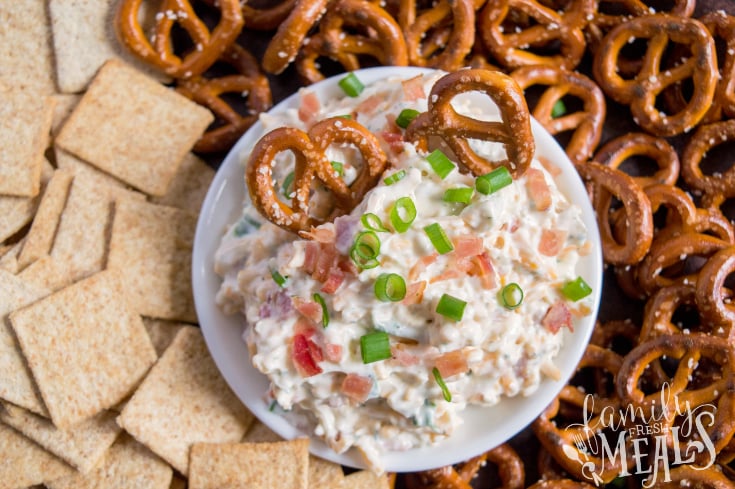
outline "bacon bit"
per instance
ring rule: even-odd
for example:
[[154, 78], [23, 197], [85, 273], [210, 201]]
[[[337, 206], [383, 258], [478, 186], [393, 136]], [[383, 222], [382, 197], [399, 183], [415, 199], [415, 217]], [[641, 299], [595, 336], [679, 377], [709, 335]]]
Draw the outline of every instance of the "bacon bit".
[[482, 253], [484, 248], [482, 238], [474, 236], [460, 236], [455, 238], [453, 242], [455, 250], [454, 253], [459, 258], [471, 257]]
[[467, 271], [456, 267], [449, 266], [445, 271], [431, 278], [429, 281], [431, 284], [442, 281], [462, 277], [462, 273], [467, 273]]
[[562, 327], [566, 327], [573, 332], [572, 316], [570, 311], [565, 302], [562, 301], [558, 301], [550, 307], [541, 322], [542, 326], [554, 334], [558, 333]]
[[[326, 293], [334, 293], [343, 282], [346, 273], [356, 274], [357, 270], [347, 257], [340, 255], [333, 241], [327, 242], [308, 241], [305, 246], [304, 251], [304, 263], [302, 266], [303, 270], [308, 273], [316, 280], [323, 284], [322, 291]], [[322, 237], [326, 237], [325, 233]]]
[[414, 281], [418, 277], [422, 270], [430, 265], [435, 262], [439, 255], [435, 252], [430, 255], [424, 256], [419, 259], [410, 269], [408, 275], [408, 281]]
[[371, 378], [358, 375], [359, 374], [349, 373], [344, 379], [341, 386], [341, 392], [351, 399], [359, 403], [366, 401], [372, 389], [373, 383]]
[[566, 240], [566, 232], [562, 230], [557, 230], [543, 229], [538, 247], [538, 251], [543, 255], [551, 257], [559, 254]]
[[496, 285], [495, 275], [491, 260], [486, 251], [473, 257], [472, 260], [473, 267], [469, 274], [479, 277], [483, 288], [487, 290], [494, 288]]
[[307, 238], [319, 243], [334, 243], [336, 239], [336, 234], [333, 226], [325, 226], [317, 228], [312, 227], [309, 231], [303, 231], [299, 233], [302, 237]]
[[312, 274], [313, 278], [320, 282], [324, 283], [328, 277], [331, 269], [337, 267], [338, 253], [334, 246], [322, 245], [317, 259], [315, 268]]
[[296, 322], [294, 326], [294, 331], [295, 335], [301, 335], [308, 339], [314, 336], [318, 332], [313, 322], [307, 318], [303, 317], [299, 317]]
[[548, 185], [545, 179], [543, 172], [537, 169], [531, 168], [526, 171], [527, 179], [526, 186], [537, 210], [544, 211], [548, 209], [551, 205], [551, 193]]
[[315, 322], [320, 322], [322, 318], [322, 310], [321, 306], [317, 303], [312, 301], [308, 301], [301, 298], [295, 295], [292, 299], [292, 303], [295, 309], [305, 317]]
[[330, 343], [325, 344], [325, 356], [327, 360], [333, 363], [339, 363], [342, 359], [342, 352], [343, 350], [341, 345]]
[[382, 131], [377, 135], [385, 142], [389, 148], [393, 153], [401, 153], [404, 149], [404, 142], [403, 135], [387, 131]]
[[298, 334], [293, 337], [292, 354], [292, 359], [297, 370], [304, 377], [309, 377], [321, 373], [322, 371], [313, 355], [318, 346], [308, 339], [303, 335]]
[[423, 294], [425, 290], [427, 285], [426, 281], [419, 281], [408, 285], [405, 298], [402, 300], [402, 304], [407, 305], [419, 304], [423, 299]]
[[309, 241], [305, 243], [304, 252], [304, 262], [302, 266], [305, 272], [310, 274], [314, 272], [316, 264], [317, 258], [319, 255], [320, 248], [321, 248], [319, 243], [313, 241]]
[[325, 293], [331, 294], [335, 293], [343, 282], [345, 277], [345, 273], [339, 268], [332, 268], [329, 272], [328, 276], [326, 280], [320, 290]]
[[547, 158], [543, 156], [537, 156], [537, 158], [546, 171], [553, 177], [556, 177], [562, 173], [562, 170], [557, 165]]
[[357, 275], [359, 271], [358, 270], [356, 265], [355, 265], [354, 261], [346, 257], [340, 257], [338, 261], [337, 267], [345, 273], [353, 275]]
[[314, 359], [315, 362], [320, 362], [324, 360], [324, 356], [322, 350], [313, 340], [309, 339], [307, 341], [310, 356]]
[[420, 360], [418, 356], [411, 353], [406, 350], [404, 345], [400, 343], [397, 343], [391, 346], [391, 350], [392, 358], [399, 364], [406, 367], [413, 366], [418, 364]]
[[442, 377], [443, 378], [447, 378], [458, 374], [465, 373], [469, 370], [466, 357], [462, 350], [455, 350], [443, 354], [436, 358], [435, 362], [435, 366], [439, 371]]
[[301, 91], [301, 103], [298, 109], [298, 118], [308, 126], [311, 126], [314, 121], [314, 116], [319, 112], [321, 105], [318, 97], [313, 91]]
[[354, 108], [355, 113], [361, 113], [368, 116], [372, 115], [377, 107], [385, 98], [379, 94], [374, 94], [364, 100]]
[[426, 98], [426, 97], [423, 85], [423, 75], [419, 75], [415, 77], [407, 80], [402, 80], [402, 86], [405, 100], [410, 102]]

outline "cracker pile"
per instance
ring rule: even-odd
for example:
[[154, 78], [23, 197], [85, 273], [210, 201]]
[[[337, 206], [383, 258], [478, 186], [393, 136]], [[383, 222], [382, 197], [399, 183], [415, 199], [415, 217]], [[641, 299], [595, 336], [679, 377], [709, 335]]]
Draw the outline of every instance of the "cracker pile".
[[124, 53], [115, 40], [112, 21], [117, 0], [46, 1], [22, 0], [0, 3], [0, 197], [0, 489], [26, 488], [42, 484], [49, 489], [79, 488], [262, 487], [388, 488], [388, 478], [361, 471], [345, 477], [341, 467], [309, 456], [307, 440], [283, 441], [258, 423], [226, 385], [209, 354], [197, 322], [191, 291], [191, 250], [197, 214], [215, 172], [190, 151], [214, 118], [211, 112], [164, 86], [165, 76], [154, 76]]

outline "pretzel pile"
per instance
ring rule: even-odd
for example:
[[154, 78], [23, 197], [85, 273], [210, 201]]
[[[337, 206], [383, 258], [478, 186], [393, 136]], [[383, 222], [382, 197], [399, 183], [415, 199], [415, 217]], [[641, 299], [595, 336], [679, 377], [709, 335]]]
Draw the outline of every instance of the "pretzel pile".
[[[538, 467], [525, 466], [519, 459], [493, 459], [493, 454], [510, 453], [507, 445], [458, 466], [398, 477], [399, 487], [467, 488], [486, 459], [496, 463], [501, 487], [582, 488], [614, 481], [624, 468], [634, 467], [635, 460], [607, 461], [581, 448], [590, 436], [574, 428], [581, 420], [584, 394], [593, 394], [598, 409], [590, 421], [611, 436], [630, 427], [600, 415], [603, 405], [615, 412], [630, 406], [646, 416], [668, 407], [652, 403], [664, 387], [673, 398], [711, 409], [715, 422], [706, 430], [716, 449], [716, 464], [701, 471], [687, 463], [671, 468], [670, 482], [659, 482], [656, 487], [735, 488], [735, 381], [732, 333], [735, 322], [732, 275], [735, 270], [735, 232], [728, 213], [735, 195], [735, 158], [731, 149], [735, 134], [735, 5], [719, 1], [729, 12], [698, 9], [695, 1], [597, 0], [282, 0], [263, 10], [233, 0], [207, 0], [205, 7], [216, 10], [217, 23], [209, 30], [184, 0], [166, 0], [152, 32], [144, 32], [136, 17], [142, 0], [122, 0], [117, 23], [122, 42], [140, 57], [174, 78], [174, 86], [194, 99], [208, 104], [230, 129], [214, 129], [198, 147], [199, 151], [225, 150], [271, 102], [268, 82], [283, 81], [292, 69], [306, 85], [324, 78], [335, 63], [346, 70], [378, 64], [429, 66], [452, 72], [465, 66], [497, 70], [465, 84], [465, 90], [498, 89], [487, 94], [502, 107], [503, 123], [490, 127], [461, 119], [441, 96], [433, 97], [429, 110], [413, 121], [406, 133], [420, 148], [427, 137], [438, 135], [450, 145], [468, 169], [479, 172], [488, 168], [463, 147], [463, 138], [486, 134], [508, 144], [508, 134], [525, 130], [514, 121], [522, 104], [562, 143], [585, 183], [598, 218], [607, 272], [606, 293], [612, 290], [624, 297], [612, 299], [629, 307], [619, 311], [604, 310], [576, 377], [533, 424], [534, 444], [523, 443], [523, 460], [538, 461]], [[317, 178], [335, 194], [335, 215], [348, 210], [356, 196], [375, 181], [386, 156], [373, 151], [368, 134], [363, 156], [371, 162], [351, 190], [331, 181], [312, 130], [308, 132], [284, 132], [255, 150], [266, 165], [278, 149], [290, 148], [301, 160], [316, 162], [299, 178], [298, 189]], [[297, 232], [314, 223], [296, 199], [289, 205], [260, 199], [260, 210], [271, 209], [281, 226]], [[232, 86], [234, 92], [247, 91], [249, 111], [240, 120], [214, 99]], [[259, 61], [242, 52], [251, 36], [264, 31], [271, 37]], [[237, 86], [213, 82], [210, 68], [221, 61], [234, 66]], [[175, 21], [191, 35], [193, 48], [177, 53], [169, 37]], [[509, 145], [514, 161], [527, 162], [534, 148]], [[512, 93], [510, 78], [528, 100], [498, 99], [498, 93]], [[273, 187], [267, 172], [249, 171], [248, 179]], [[575, 459], [588, 461], [600, 480], [592, 480]], [[641, 475], [622, 478], [623, 486], [640, 487]], [[682, 420], [667, 420], [669, 429]], [[669, 11], [655, 11], [663, 3]], [[458, 77], [446, 83], [461, 84]]]

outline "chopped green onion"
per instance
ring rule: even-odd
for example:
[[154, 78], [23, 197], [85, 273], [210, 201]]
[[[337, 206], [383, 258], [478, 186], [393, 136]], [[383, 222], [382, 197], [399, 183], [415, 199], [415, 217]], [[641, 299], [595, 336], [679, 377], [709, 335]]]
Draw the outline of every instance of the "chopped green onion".
[[446, 402], [451, 402], [452, 396], [437, 367], [434, 367], [432, 370], [433, 377], [439, 386], [442, 392], [444, 398]]
[[552, 108], [551, 115], [552, 118], [557, 118], [565, 114], [566, 114], [567, 110], [566, 106], [562, 99], [559, 99], [553, 106]]
[[345, 114], [337, 116], [338, 117], [345, 119], [352, 119], [352, 115], [350, 114]]
[[406, 284], [404, 279], [400, 275], [393, 273], [385, 273], [378, 276], [374, 286], [374, 292], [376, 297], [383, 302], [397, 302], [403, 300], [406, 294]]
[[367, 269], [374, 268], [379, 265], [377, 258], [380, 252], [380, 240], [374, 231], [371, 230], [361, 231], [357, 236], [350, 252], [350, 256], [358, 267], [362, 269]]
[[363, 84], [354, 73], [350, 73], [340, 80], [338, 84], [347, 95], [354, 98], [360, 95], [364, 89], [364, 85]]
[[248, 216], [243, 216], [233, 229], [233, 234], [237, 237], [241, 237], [250, 233], [260, 228], [261, 224], [259, 222]]
[[438, 303], [436, 308], [436, 312], [446, 317], [455, 321], [459, 321], [462, 319], [467, 302], [447, 294], [443, 294]]
[[364, 227], [370, 230], [378, 232], [390, 232], [385, 226], [379, 216], [373, 213], [366, 213], [361, 217], [361, 221]]
[[361, 353], [362, 361], [366, 364], [390, 358], [392, 357], [390, 346], [389, 335], [382, 331], [377, 331], [364, 335], [360, 339]]
[[463, 187], [461, 188], [451, 188], [446, 190], [443, 196], [443, 201], [452, 203], [456, 203], [469, 204], [474, 193], [474, 189], [467, 187]]
[[566, 283], [562, 288], [562, 292], [564, 296], [568, 299], [573, 301], [577, 301], [591, 294], [593, 289], [586, 283], [582, 277], [578, 277], [574, 280]]
[[404, 170], [400, 170], [384, 178], [384, 183], [389, 186], [394, 184], [403, 179], [406, 175], [406, 171]]
[[273, 279], [280, 287], [284, 287], [284, 286], [286, 282], [286, 278], [280, 274], [277, 270], [272, 270], [271, 275]]
[[410, 226], [416, 218], [417, 213], [415, 205], [413, 201], [410, 197], [402, 197], [395, 202], [390, 212], [390, 220], [393, 227], [397, 232], [402, 233], [408, 230]]
[[369, 259], [365, 259], [357, 255], [355, 247], [351, 249], [350, 255], [352, 259], [355, 263], [360, 269], [371, 269], [376, 267], [380, 265], [379, 261], [375, 258]]
[[335, 161], [331, 161], [330, 163], [332, 167], [335, 171], [340, 177], [344, 176], [344, 167], [343, 163]]
[[521, 305], [524, 295], [522, 288], [516, 283], [511, 283], [502, 288], [500, 293], [502, 305], [508, 309], [514, 309]]
[[407, 108], [402, 110], [396, 119], [395, 122], [398, 126], [405, 129], [420, 113], [420, 112], [414, 109]]
[[321, 307], [322, 311], [322, 318], [321, 320], [323, 328], [326, 328], [329, 324], [329, 314], [324, 298], [318, 293], [313, 293], [313, 300], [318, 303]]
[[449, 239], [441, 226], [437, 222], [424, 227], [424, 230], [436, 250], [441, 254], [445, 254], [454, 250], [453, 244]]
[[484, 175], [477, 177], [475, 182], [475, 186], [478, 192], [487, 195], [491, 194], [511, 184], [512, 182], [512, 178], [507, 168], [502, 166]]
[[293, 186], [295, 175], [292, 170], [285, 178], [282, 184], [281, 190], [284, 196], [289, 197], [293, 192]]
[[445, 179], [451, 172], [456, 166], [451, 161], [441, 150], [437, 149], [427, 156], [427, 160], [432, 167], [435, 172], [439, 175], [441, 179]]
[[274, 412], [276, 408], [277, 406], [278, 408], [278, 404], [276, 400], [272, 400], [268, 408], [270, 412]]

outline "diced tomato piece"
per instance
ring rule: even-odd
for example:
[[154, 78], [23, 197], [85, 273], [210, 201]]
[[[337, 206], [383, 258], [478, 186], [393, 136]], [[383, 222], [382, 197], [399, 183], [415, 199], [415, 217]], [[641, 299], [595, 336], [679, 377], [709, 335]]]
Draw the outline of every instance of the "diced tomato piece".
[[324, 353], [327, 360], [333, 363], [339, 363], [342, 359], [342, 354], [343, 350], [341, 345], [330, 343], [325, 344], [325, 349]]
[[311, 126], [314, 121], [314, 116], [319, 112], [321, 105], [318, 96], [312, 91], [305, 90], [301, 92], [301, 102], [298, 111], [298, 118], [308, 126]]
[[424, 269], [430, 265], [435, 262], [438, 257], [438, 253], [433, 253], [433, 254], [421, 257], [410, 269], [408, 275], [408, 280], [411, 281], [415, 280], [418, 276]]
[[423, 299], [423, 295], [427, 285], [426, 281], [421, 281], [412, 283], [407, 286], [406, 295], [402, 301], [403, 304], [406, 305], [419, 304]]
[[391, 346], [391, 352], [392, 358], [402, 366], [413, 366], [419, 364], [419, 357], [411, 352], [407, 351], [404, 345], [400, 343], [395, 343], [397, 344]]
[[344, 379], [341, 386], [341, 390], [343, 394], [357, 402], [360, 403], [364, 402], [368, 397], [372, 389], [373, 382], [371, 378], [362, 376], [356, 374], [350, 373]]
[[324, 282], [320, 290], [325, 293], [331, 294], [335, 293], [343, 282], [345, 277], [345, 273], [341, 269], [337, 267], [332, 267], [329, 272], [327, 278]]
[[322, 369], [317, 364], [317, 363], [312, 355], [312, 350], [310, 347], [310, 341], [303, 335], [298, 334], [293, 337], [292, 352], [292, 359], [296, 368], [303, 377], [309, 377], [321, 373]]
[[310, 355], [313, 360], [318, 363], [324, 360], [324, 356], [321, 348], [312, 340], [308, 338], [307, 343]]
[[295, 309], [301, 314], [308, 319], [315, 322], [320, 322], [322, 318], [322, 310], [321, 306], [317, 302], [305, 300], [295, 295], [292, 299], [292, 303]]
[[423, 75], [419, 75], [415, 77], [407, 80], [402, 80], [402, 86], [405, 100], [410, 102], [426, 98], [423, 81]]
[[537, 210], [544, 211], [548, 209], [551, 205], [551, 193], [542, 171], [534, 168], [531, 168], [526, 171], [527, 183], [527, 188]]
[[469, 275], [477, 276], [480, 278], [483, 288], [487, 290], [496, 287], [495, 273], [490, 259], [486, 251], [476, 255], [472, 259], [473, 268]]
[[544, 328], [553, 333], [558, 333], [562, 327], [566, 327], [573, 332], [572, 316], [570, 311], [565, 302], [559, 301], [549, 307], [549, 308], [541, 323]]
[[435, 366], [439, 371], [442, 377], [445, 378], [467, 372], [469, 369], [466, 356], [462, 350], [455, 350], [442, 354], [435, 359]]
[[463, 258], [477, 255], [483, 252], [483, 242], [482, 238], [473, 236], [460, 236], [455, 238], [453, 242], [454, 246], [454, 252], [458, 258]]
[[566, 232], [561, 230], [557, 230], [543, 229], [538, 247], [538, 251], [543, 255], [551, 257], [557, 255], [563, 247], [566, 239]]

